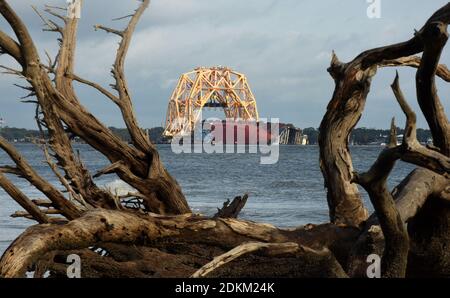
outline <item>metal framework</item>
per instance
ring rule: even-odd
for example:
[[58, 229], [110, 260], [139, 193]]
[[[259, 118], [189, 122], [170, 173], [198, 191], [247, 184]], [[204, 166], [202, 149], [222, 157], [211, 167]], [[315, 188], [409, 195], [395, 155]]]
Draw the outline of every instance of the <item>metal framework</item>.
[[259, 121], [259, 117], [255, 98], [250, 88], [246, 77], [242, 74], [225, 67], [213, 67], [209, 68], [201, 67], [189, 72], [181, 75], [177, 85], [171, 96], [168, 107], [164, 135], [170, 137], [180, 134], [184, 135], [189, 134], [195, 129], [195, 125], [200, 121], [201, 112], [203, 108], [223, 108], [225, 115], [227, 119]]

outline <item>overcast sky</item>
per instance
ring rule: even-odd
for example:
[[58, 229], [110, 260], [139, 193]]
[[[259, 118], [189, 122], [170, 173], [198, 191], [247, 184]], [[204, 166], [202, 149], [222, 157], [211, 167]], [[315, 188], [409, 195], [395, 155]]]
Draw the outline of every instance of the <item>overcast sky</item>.
[[[180, 75], [199, 66], [225, 65], [247, 75], [252, 91], [256, 96], [260, 117], [278, 117], [282, 122], [293, 123], [300, 127], [318, 127], [334, 88], [334, 83], [326, 70], [329, 64], [331, 51], [334, 49], [342, 61], [349, 61], [364, 50], [409, 39], [415, 29], [419, 29], [433, 12], [445, 4], [447, 0], [381, 0], [381, 19], [369, 19], [366, 12], [369, 4], [364, 0], [153, 0], [137, 28], [126, 63], [126, 70], [140, 124], [144, 127], [158, 126], [164, 123], [168, 100]], [[139, 3], [134, 0], [84, 0], [76, 59], [76, 73], [107, 86], [111, 81], [109, 70], [114, 58], [118, 37], [93, 30], [93, 25], [98, 23], [119, 28], [125, 26], [123, 21], [112, 22], [111, 19], [129, 14]], [[395, 101], [389, 86], [395, 75], [395, 69], [381, 69], [374, 80], [364, 115], [358, 126], [388, 128], [392, 116], [398, 117], [398, 126], [403, 126], [404, 117]], [[18, 98], [25, 94], [11, 84], [17, 81], [6, 75], [0, 75], [0, 117], [6, 119], [8, 126], [32, 128], [34, 112], [32, 105], [19, 103]], [[41, 32], [42, 23], [30, 8], [32, 4], [41, 7], [44, 1], [32, 0], [9, 1], [28, 25], [44, 59], [44, 49], [55, 55], [57, 46], [55, 33]], [[125, 127], [117, 108], [96, 92], [84, 87], [77, 87], [81, 101], [105, 124], [120, 127]], [[417, 111], [414, 84], [414, 70], [400, 68], [401, 84], [410, 102]], [[440, 95], [446, 109], [449, 109], [450, 87], [439, 81]], [[449, 64], [450, 56], [447, 50], [441, 59], [442, 63]], [[1, 31], [11, 32], [3, 19], [0, 23]], [[64, 5], [66, 0], [52, 0], [45, 3]], [[418, 126], [427, 127], [424, 119], [420, 115]], [[0, 56], [0, 63], [10, 65], [10, 60]]]

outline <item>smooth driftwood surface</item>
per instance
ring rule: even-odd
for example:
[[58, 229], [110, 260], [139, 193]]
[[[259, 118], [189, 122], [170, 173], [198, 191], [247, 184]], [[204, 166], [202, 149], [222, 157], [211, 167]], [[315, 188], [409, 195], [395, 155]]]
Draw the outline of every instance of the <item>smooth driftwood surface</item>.
[[251, 253], [260, 250], [266, 250], [266, 254], [268, 252], [273, 255], [277, 254], [292, 253], [298, 251], [299, 245], [293, 242], [279, 243], [250, 242], [248, 242], [240, 245], [227, 252], [226, 253], [214, 258], [213, 260], [202, 267], [194, 273], [191, 277], [196, 278], [202, 277], [206, 277], [209, 273], [222, 266], [236, 259], [245, 254]]

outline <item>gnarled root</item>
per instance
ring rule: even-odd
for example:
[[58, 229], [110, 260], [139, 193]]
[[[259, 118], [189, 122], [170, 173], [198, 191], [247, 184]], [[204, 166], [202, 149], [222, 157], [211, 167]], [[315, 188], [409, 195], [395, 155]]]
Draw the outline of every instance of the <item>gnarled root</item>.
[[[30, 227], [10, 245], [0, 260], [0, 277], [17, 277], [24, 276], [26, 272], [33, 269], [38, 262], [47, 259], [50, 254], [63, 255], [74, 252], [81, 253], [83, 268], [112, 268], [111, 274], [122, 276], [135, 271], [135, 276], [190, 276], [201, 267], [213, 260], [217, 256], [246, 242], [261, 242], [268, 247], [282, 246], [288, 242], [296, 245], [300, 248], [291, 254], [272, 257], [261, 255], [243, 256], [236, 261], [249, 260], [255, 257], [264, 258], [265, 264], [272, 263], [273, 270], [277, 270], [272, 262], [283, 259], [303, 263], [311, 262], [310, 255], [315, 255], [315, 261], [328, 268], [319, 268], [326, 276], [344, 277], [343, 270], [333, 254], [342, 257], [341, 252], [347, 250], [359, 233], [359, 229], [335, 226], [330, 224], [286, 230], [279, 229], [267, 224], [258, 224], [253, 222], [234, 219], [213, 219], [191, 214], [175, 216], [162, 216], [154, 214], [137, 214], [124, 211], [97, 209], [86, 212], [83, 216], [64, 225], [54, 225], [44, 224]], [[164, 271], [164, 266], [157, 268], [148, 260], [156, 258], [164, 257], [168, 264], [172, 263], [174, 272]], [[61, 274], [63, 262], [56, 262], [53, 256], [53, 260], [47, 261], [47, 268]], [[232, 271], [234, 261], [214, 271], [217, 275], [221, 270]], [[86, 248], [98, 247], [107, 252], [103, 257]], [[301, 268], [290, 272], [291, 276], [308, 276]], [[99, 274], [108, 274], [108, 270], [98, 270]], [[266, 271], [261, 270], [259, 275], [270, 274]], [[252, 267], [258, 264], [254, 264], [246, 269], [259, 270]], [[241, 267], [240, 274], [246, 275]], [[329, 250], [329, 253], [316, 253]], [[293, 269], [291, 265], [284, 269]]]
[[[418, 214], [423, 214], [422, 210], [429, 200], [442, 192], [449, 184], [449, 180], [443, 176], [426, 169], [418, 168], [413, 171], [394, 189], [393, 194], [397, 209], [404, 223], [417, 222], [415, 218]], [[366, 270], [367, 266], [366, 259], [368, 255], [375, 254], [382, 255], [384, 248], [384, 237], [379, 225], [378, 218], [374, 212], [365, 224], [362, 232], [350, 253], [349, 259], [348, 272], [350, 276], [357, 277], [362, 277], [366, 276]], [[414, 251], [417, 246], [415, 243], [415, 238], [411, 231], [412, 227], [408, 228], [411, 239], [411, 253], [408, 260], [407, 275], [409, 275], [414, 265], [411, 264], [411, 255], [415, 255]]]

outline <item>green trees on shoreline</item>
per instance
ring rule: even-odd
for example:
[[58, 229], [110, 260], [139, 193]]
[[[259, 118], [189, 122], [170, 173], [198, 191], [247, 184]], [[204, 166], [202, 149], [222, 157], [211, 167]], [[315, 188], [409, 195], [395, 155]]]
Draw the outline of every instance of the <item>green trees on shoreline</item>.
[[[365, 145], [387, 143], [389, 134], [389, 129], [379, 129], [362, 127], [360, 128], [355, 128], [352, 132], [350, 139], [350, 144], [361, 145]], [[35, 138], [39, 138], [39, 131], [21, 128], [9, 127], [0, 128], [0, 135], [6, 139], [11, 141], [22, 142], [31, 142]], [[160, 144], [169, 142], [168, 140], [162, 136], [163, 128], [161, 127], [155, 127], [147, 130], [150, 137], [156, 143]], [[303, 129], [303, 134], [307, 135], [311, 145], [316, 145], [317, 143], [319, 131], [316, 128], [311, 127]], [[112, 132], [123, 140], [129, 142], [131, 139], [127, 130], [124, 128], [108, 127]], [[417, 131], [417, 137], [419, 142], [426, 143], [431, 137], [431, 132], [427, 129], [419, 129]], [[399, 135], [404, 133], [404, 128], [396, 128]]]
[[[0, 128], [0, 136], [1, 136], [9, 141], [16, 142], [32, 142], [33, 139], [40, 138], [40, 134], [38, 130], [11, 127], [5, 126], [7, 127]], [[167, 143], [167, 140], [162, 136], [163, 128], [161, 127], [155, 127], [147, 130], [150, 137], [156, 143]], [[130, 136], [126, 128], [122, 128], [108, 127], [113, 133], [124, 141], [130, 142], [131, 140]], [[78, 137], [74, 140], [77, 141]]]
[[[360, 127], [353, 130], [350, 137], [350, 144], [359, 145], [366, 145], [375, 144], [388, 143], [388, 141], [390, 130], [388, 129], [380, 129]], [[318, 142], [318, 138], [319, 130], [312, 127], [307, 128], [303, 129], [303, 134], [307, 135], [310, 144], [315, 146]], [[427, 129], [417, 128], [417, 138], [419, 142], [426, 143], [431, 137], [431, 132]], [[399, 135], [403, 135], [405, 129], [398, 127], [397, 131]]]

